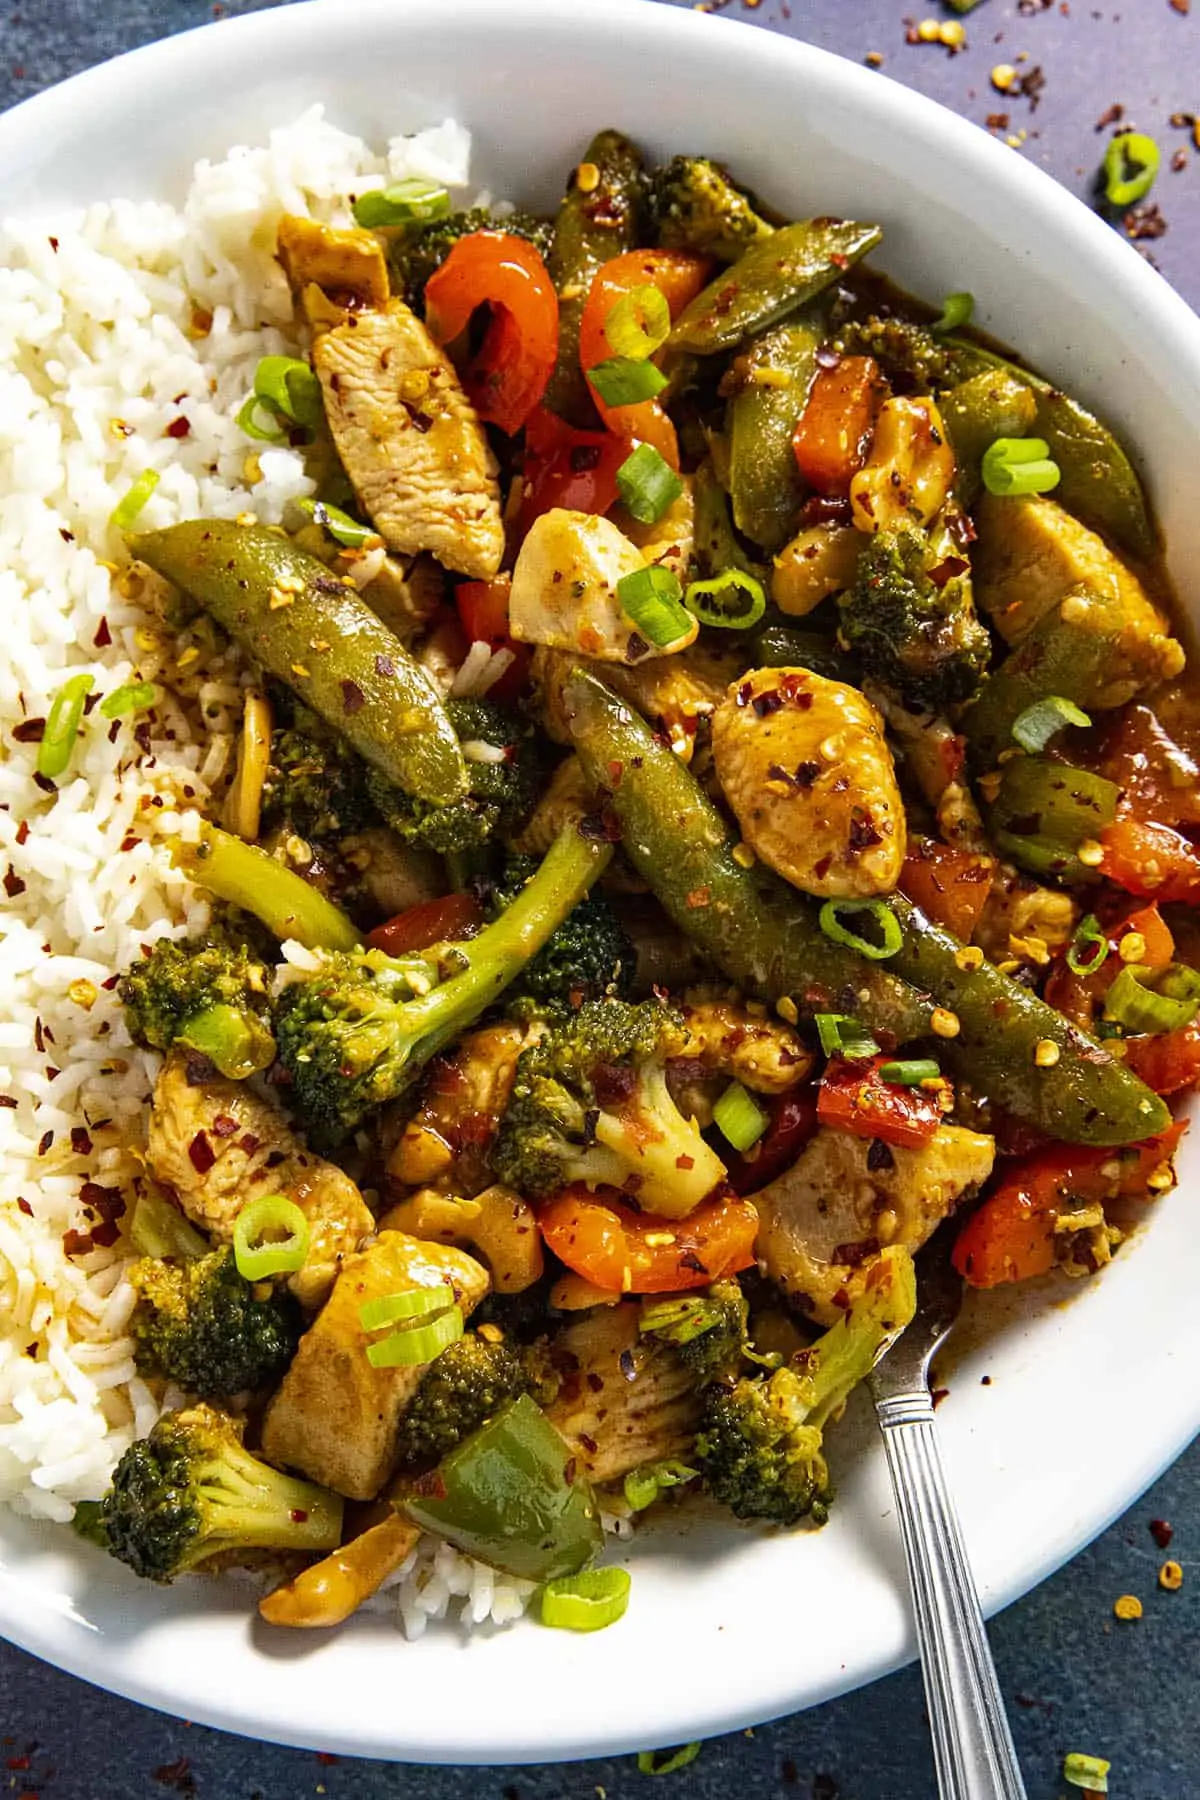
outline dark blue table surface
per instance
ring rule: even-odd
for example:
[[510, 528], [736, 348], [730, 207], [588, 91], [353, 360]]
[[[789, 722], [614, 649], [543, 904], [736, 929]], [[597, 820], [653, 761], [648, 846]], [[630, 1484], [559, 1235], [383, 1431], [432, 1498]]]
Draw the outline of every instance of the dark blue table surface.
[[[1200, 155], [1185, 117], [1200, 105], [1200, 0], [1190, 16], [1188, 0], [987, 0], [966, 20], [968, 47], [954, 56], [939, 44], [905, 41], [924, 18], [954, 16], [938, 1], [869, 0], [715, 0], [705, 5], [858, 59], [880, 57], [884, 71], [989, 127], [1085, 197], [1115, 118], [1154, 135], [1163, 147], [1163, 169], [1139, 246], [1193, 305], [1200, 299]], [[1069, 1792], [1060, 1778], [1064, 1753], [1079, 1749], [1109, 1757], [1116, 1800], [1200, 1800], [1200, 1718], [1196, 1704], [1200, 1620], [1200, 1447], [1194, 1446], [1126, 1516], [1058, 1575], [996, 1619], [990, 1631], [1031, 1800], [1054, 1800]], [[631, 1759], [514, 1770], [426, 1769], [331, 1758], [256, 1744], [163, 1717], [101, 1693], [0, 1644], [0, 1794], [61, 1800], [128, 1800], [179, 1793], [214, 1800], [366, 1800], [632, 1800], [647, 1789]], [[676, 1800], [719, 1800], [735, 1791], [808, 1800], [931, 1800], [934, 1790], [918, 1672], [913, 1667], [855, 1695], [768, 1726], [708, 1743], [689, 1770], [664, 1779]], [[259, 9], [263, 0], [16, 0], [0, 0], [0, 109], [124, 49], [225, 16]], [[1171, 1594], [1156, 1585], [1163, 1554], [1148, 1529], [1152, 1520], [1170, 1521], [1185, 1585]], [[1112, 1602], [1127, 1591], [1142, 1597], [1146, 1612], [1136, 1625], [1116, 1622]], [[996, 92], [989, 72], [1005, 62], [1024, 78], [1022, 94]]]

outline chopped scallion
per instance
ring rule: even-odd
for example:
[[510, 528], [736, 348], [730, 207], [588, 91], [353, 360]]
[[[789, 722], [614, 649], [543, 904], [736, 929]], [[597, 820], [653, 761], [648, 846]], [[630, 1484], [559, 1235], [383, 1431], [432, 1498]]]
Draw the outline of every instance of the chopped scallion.
[[49, 779], [58, 779], [69, 767], [84, 712], [86, 698], [94, 685], [94, 676], [85, 672], [71, 677], [59, 688], [52, 701], [46, 721], [37, 759], [37, 774]]
[[939, 1079], [941, 1072], [938, 1063], [932, 1059], [909, 1059], [885, 1062], [878, 1067], [879, 1077], [885, 1082], [905, 1086], [918, 1086], [925, 1082]]
[[[903, 943], [901, 927], [895, 915], [883, 900], [829, 899], [822, 905], [819, 915], [819, 927], [831, 941], [846, 945], [870, 960], [885, 960], [897, 954]], [[842, 922], [841, 914], [869, 916], [878, 928], [880, 940], [874, 941], [853, 930]]]
[[1086, 977], [1098, 972], [1106, 960], [1110, 949], [1108, 934], [1103, 930], [1094, 914], [1088, 914], [1080, 921], [1066, 954], [1067, 966], [1077, 976]]
[[616, 481], [621, 499], [632, 516], [641, 523], [650, 524], [656, 522], [683, 492], [683, 483], [658, 450], [648, 443], [640, 443], [617, 470]]
[[994, 441], [984, 453], [981, 467], [984, 484], [990, 494], [1000, 497], [1011, 497], [1048, 492], [1058, 485], [1061, 473], [1058, 465], [1050, 458], [1048, 442], [1039, 438], [999, 438]]
[[382, 544], [383, 540], [374, 526], [362, 524], [340, 508], [320, 499], [304, 498], [296, 501], [297, 509], [325, 530], [341, 545], [356, 549], [372, 547]]
[[434, 1287], [420, 1287], [383, 1296], [363, 1303], [359, 1310], [359, 1318], [364, 1330], [373, 1331], [392, 1324], [401, 1319], [413, 1319], [446, 1310], [454, 1301], [453, 1289], [447, 1282]]
[[696, 1479], [700, 1472], [679, 1460], [670, 1459], [644, 1465], [627, 1473], [623, 1485], [624, 1496], [631, 1509], [636, 1512], [644, 1510], [654, 1503], [663, 1492]]
[[1175, 963], [1163, 969], [1151, 969], [1143, 965], [1124, 965], [1105, 996], [1104, 1018], [1132, 1034], [1160, 1035], [1187, 1026], [1200, 1010], [1200, 974], [1183, 964]]
[[261, 358], [255, 372], [254, 394], [269, 408], [282, 418], [293, 424], [312, 429], [320, 425], [323, 417], [323, 404], [319, 379], [307, 362], [297, 358], [277, 355]]
[[638, 1768], [641, 1773], [653, 1776], [672, 1774], [690, 1765], [699, 1754], [703, 1745], [699, 1741], [682, 1746], [665, 1749], [643, 1751], [638, 1754]]
[[1092, 724], [1090, 717], [1073, 702], [1061, 696], [1051, 695], [1035, 702], [1021, 712], [1013, 723], [1011, 733], [1014, 740], [1021, 748], [1031, 753], [1041, 752], [1055, 735], [1067, 725], [1085, 728]]
[[288, 433], [281, 425], [276, 415], [256, 393], [250, 393], [238, 412], [236, 422], [239, 429], [247, 436], [257, 441], [276, 445], [288, 442]]
[[859, 1020], [849, 1015], [817, 1013], [814, 1019], [822, 1052], [827, 1056], [840, 1055], [847, 1058], [864, 1058], [878, 1053], [880, 1047]]
[[282, 1193], [262, 1197], [243, 1208], [235, 1220], [233, 1238], [236, 1265], [240, 1274], [248, 1281], [257, 1281], [276, 1274], [295, 1272], [303, 1266], [310, 1239], [309, 1223], [301, 1208]]
[[[942, 312], [931, 328], [934, 333], [943, 333], [957, 330], [969, 323], [974, 309], [974, 298], [971, 293], [963, 291], [949, 294], [944, 299]], [[971, 0], [972, 5], [977, 0]]]
[[1144, 198], [1152, 187], [1160, 166], [1161, 154], [1156, 141], [1146, 134], [1138, 132], [1124, 132], [1111, 139], [1104, 154], [1103, 167], [1106, 200], [1114, 207], [1124, 209]]
[[118, 529], [124, 531], [131, 527], [159, 485], [160, 477], [158, 470], [145, 469], [133, 482], [111, 514], [111, 523]]
[[464, 1322], [461, 1306], [453, 1305], [425, 1321], [391, 1333], [385, 1338], [371, 1343], [366, 1348], [367, 1361], [374, 1368], [411, 1367], [433, 1361], [443, 1350], [463, 1336]]
[[731, 567], [711, 579], [695, 581], [689, 585], [684, 596], [684, 604], [703, 624], [720, 628], [745, 630], [756, 624], [766, 611], [766, 597], [761, 583], [747, 572]]
[[451, 211], [450, 195], [445, 188], [421, 178], [412, 177], [380, 189], [369, 190], [354, 201], [352, 211], [357, 224], [367, 229], [371, 229], [415, 223], [427, 223], [445, 216]]
[[635, 404], [654, 398], [667, 384], [667, 379], [655, 364], [647, 360], [616, 356], [600, 362], [587, 371], [587, 378], [605, 405], [614, 407]]
[[102, 716], [110, 720], [147, 710], [156, 705], [160, 697], [160, 690], [154, 682], [143, 681], [123, 685], [110, 692], [100, 703], [99, 709]]
[[604, 1628], [618, 1621], [627, 1610], [631, 1583], [629, 1571], [617, 1568], [605, 1568], [596, 1570], [585, 1570], [576, 1575], [558, 1578], [545, 1584], [541, 1597], [541, 1622], [547, 1626], [585, 1632]]
[[670, 332], [671, 321], [668, 303], [662, 292], [651, 284], [643, 284], [621, 296], [606, 316], [604, 326], [605, 335], [615, 356], [640, 360], [648, 359], [664, 344]]
[[769, 1115], [741, 1083], [734, 1081], [724, 1091], [714, 1105], [713, 1120], [723, 1135], [735, 1150], [742, 1152], [749, 1150], [765, 1132], [769, 1122]]
[[681, 603], [681, 584], [673, 571], [652, 565], [632, 572], [617, 581], [617, 596], [621, 607], [647, 642], [658, 648], [665, 648], [690, 638], [695, 633], [695, 619]]

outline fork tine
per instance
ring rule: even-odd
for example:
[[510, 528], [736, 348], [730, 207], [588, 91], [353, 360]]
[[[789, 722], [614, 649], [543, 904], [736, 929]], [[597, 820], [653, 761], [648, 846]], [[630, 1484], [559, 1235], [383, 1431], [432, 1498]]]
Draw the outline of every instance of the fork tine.
[[870, 1378], [871, 1391], [877, 1399], [928, 1387], [928, 1369], [933, 1356], [953, 1328], [961, 1309], [965, 1285], [950, 1260], [955, 1231], [944, 1223], [915, 1258], [917, 1278], [917, 1309], [912, 1321], [877, 1364]]

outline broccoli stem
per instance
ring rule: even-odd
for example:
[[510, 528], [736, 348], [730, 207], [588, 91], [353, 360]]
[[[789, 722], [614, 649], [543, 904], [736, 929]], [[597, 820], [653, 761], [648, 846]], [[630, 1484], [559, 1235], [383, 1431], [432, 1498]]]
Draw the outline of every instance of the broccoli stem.
[[253, 914], [281, 940], [294, 939], [310, 949], [349, 951], [360, 945], [359, 933], [349, 918], [308, 883], [260, 849], [206, 823], [196, 844], [177, 842], [173, 855], [177, 865], [210, 893]]
[[407, 1063], [412, 1069], [426, 1062], [493, 1003], [548, 940], [606, 868], [614, 853], [612, 844], [583, 838], [573, 823], [562, 830], [530, 881], [498, 918], [476, 938], [455, 947], [468, 966], [424, 995], [404, 1003], [406, 1027], [411, 1020], [411, 1049]]
[[138, 1197], [129, 1232], [130, 1242], [140, 1255], [157, 1259], [176, 1258], [184, 1262], [201, 1258], [209, 1248], [208, 1242], [167, 1198], [151, 1187]]
[[225, 1003], [217, 1003], [193, 1015], [179, 1031], [178, 1041], [208, 1058], [222, 1075], [230, 1079], [242, 1080], [269, 1067], [275, 1058], [275, 1045], [270, 1033], [257, 1014]]

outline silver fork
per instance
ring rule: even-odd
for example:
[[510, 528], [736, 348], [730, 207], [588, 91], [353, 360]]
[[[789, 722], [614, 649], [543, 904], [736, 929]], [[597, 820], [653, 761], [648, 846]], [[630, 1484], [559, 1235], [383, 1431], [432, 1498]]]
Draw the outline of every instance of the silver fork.
[[884, 1439], [910, 1580], [940, 1800], [1025, 1800], [1025, 1791], [961, 1531], [939, 1451], [929, 1381], [930, 1363], [958, 1320], [964, 1285], [949, 1261], [951, 1237], [943, 1229], [917, 1259], [918, 1299], [916, 1316], [871, 1374], [870, 1385]]

